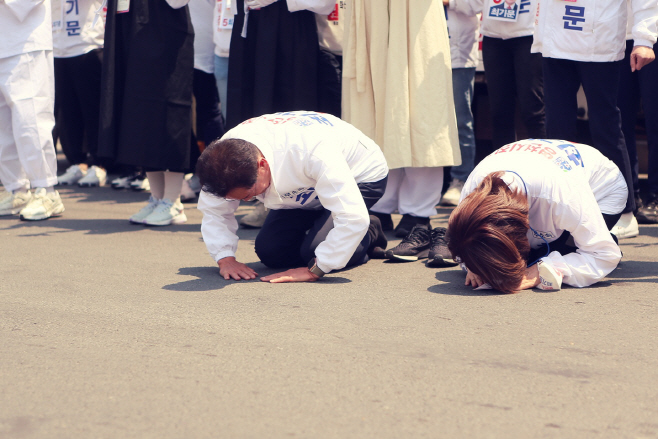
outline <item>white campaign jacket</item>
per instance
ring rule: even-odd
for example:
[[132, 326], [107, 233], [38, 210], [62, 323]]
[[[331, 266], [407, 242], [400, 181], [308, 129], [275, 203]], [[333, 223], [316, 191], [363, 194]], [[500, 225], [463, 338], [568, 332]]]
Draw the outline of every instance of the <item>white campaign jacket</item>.
[[190, 0], [188, 5], [190, 14], [190, 18], [194, 29], [194, 68], [209, 74], [214, 73], [214, 53], [215, 47], [213, 39], [214, 36], [213, 31], [214, 10], [216, 5], [216, 0]]
[[97, 10], [100, 14], [103, 0], [78, 0], [74, 2], [69, 2], [65, 0], [53, 0], [52, 20], [53, 30], [53, 55], [57, 58], [65, 58], [83, 55], [93, 50], [104, 47], [104, 20], [97, 16]]
[[478, 54], [479, 16], [466, 15], [455, 10], [446, 10], [451, 57], [451, 64], [452, 68], [473, 68], [478, 66]]
[[489, 16], [489, 11], [493, 3], [489, 0], [449, 0], [449, 10], [459, 12], [469, 16], [473, 16], [482, 12], [482, 19], [480, 29], [481, 35], [493, 38], [508, 39], [533, 35], [534, 29], [534, 21], [539, 0], [517, 0], [519, 9], [517, 19], [513, 22], [509, 22], [493, 19]]
[[[257, 196], [270, 209], [316, 209], [326, 208], [332, 212], [334, 227], [315, 251], [318, 266], [325, 272], [344, 268], [366, 233], [369, 225], [369, 216], [357, 183], [376, 182], [387, 176], [388, 168], [380, 148], [370, 139], [351, 125], [331, 115], [312, 112], [298, 111], [272, 114], [251, 119], [227, 132], [223, 138], [239, 138], [250, 142], [257, 146], [269, 164], [272, 177], [270, 185], [264, 194]], [[234, 213], [240, 201], [230, 201], [202, 192], [199, 198], [198, 208], [204, 213], [201, 229], [208, 250], [215, 260], [235, 255], [238, 239], [236, 233], [238, 226]]]
[[316, 14], [316, 21], [318, 29], [319, 46], [338, 56], [342, 56], [342, 50], [345, 16], [349, 0], [336, 0], [334, 10], [329, 14]]
[[505, 171], [503, 178], [510, 188], [527, 193], [529, 204], [529, 222], [532, 229], [527, 233], [531, 248], [537, 248], [546, 241], [553, 242], [565, 231], [569, 231], [574, 239], [577, 252], [562, 256], [556, 250], [540, 260], [563, 273], [563, 283], [577, 287], [585, 287], [598, 282], [615, 269], [621, 258], [619, 246], [614, 242], [601, 214], [616, 214], [622, 212], [626, 204], [628, 189], [622, 174], [616, 166], [595, 149], [587, 145], [557, 140], [537, 140], [529, 139], [505, 145], [481, 161], [468, 178], [462, 191], [460, 202], [477, 187], [488, 174], [498, 171]]
[[631, 3], [633, 19], [633, 28], [632, 33], [635, 45], [651, 47], [655, 44], [657, 35], [656, 20], [658, 16], [658, 0], [579, 0], [570, 2], [552, 0], [541, 2], [538, 14], [532, 52], [540, 52], [545, 57], [587, 62], [610, 62], [624, 59], [627, 18], [627, 1]]
[[1, 0], [0, 5], [0, 59], [40, 50], [53, 50], [51, 13], [51, 0]]

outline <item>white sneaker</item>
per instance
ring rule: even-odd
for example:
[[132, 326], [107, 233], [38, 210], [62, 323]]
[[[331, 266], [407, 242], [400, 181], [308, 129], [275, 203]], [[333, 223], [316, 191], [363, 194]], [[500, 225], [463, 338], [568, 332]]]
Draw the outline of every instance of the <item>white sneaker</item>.
[[143, 224], [154, 226], [163, 226], [173, 224], [184, 224], [187, 220], [182, 203], [178, 201], [175, 203], [168, 199], [163, 199], [154, 210], [151, 214], [146, 217]]
[[127, 189], [131, 188], [130, 184], [139, 176], [139, 173], [134, 173], [129, 175], [123, 175], [112, 180], [111, 183], [111, 187], [114, 189]]
[[131, 189], [132, 189], [136, 191], [149, 191], [150, 189], [150, 185], [147, 178], [145, 176], [141, 175], [139, 177], [133, 180], [130, 184]]
[[144, 207], [138, 212], [130, 217], [129, 221], [136, 224], [144, 224], [145, 218], [149, 216], [156, 208], [159, 204], [161, 200], [155, 198], [151, 195], [148, 201], [148, 204]]
[[30, 190], [26, 192], [19, 192], [14, 194], [10, 192], [6, 193], [3, 193], [3, 196], [0, 200], [0, 216], [14, 215], [19, 213], [23, 208], [27, 206], [32, 197]]
[[97, 166], [91, 166], [88, 170], [86, 175], [77, 182], [80, 187], [92, 187], [101, 186], [105, 185], [107, 174], [105, 170]]
[[617, 236], [618, 239], [631, 238], [639, 235], [639, 226], [637, 221], [635, 217], [632, 212], [628, 212], [621, 215], [621, 216], [616, 225], [612, 228], [611, 233]]
[[448, 189], [441, 198], [440, 203], [442, 205], [453, 206], [457, 206], [459, 202], [461, 195], [462, 190], [465, 182], [455, 179], [453, 179], [450, 184]]
[[73, 165], [66, 169], [65, 173], [58, 177], [58, 185], [72, 185], [76, 183], [83, 178], [87, 173], [81, 169], [78, 165]]
[[258, 228], [262, 227], [268, 214], [268, 210], [261, 201], [256, 201], [253, 211], [247, 215], [241, 218], [239, 222], [243, 227], [248, 228]]
[[20, 216], [21, 220], [27, 220], [31, 221], [42, 220], [55, 216], [61, 215], [65, 210], [59, 194], [57, 191], [47, 192], [45, 188], [39, 188], [35, 190], [34, 195], [27, 205], [20, 211]]
[[180, 198], [182, 202], [191, 201], [195, 200], [197, 196], [197, 195], [192, 189], [189, 183], [189, 179], [184, 179], [182, 183]]

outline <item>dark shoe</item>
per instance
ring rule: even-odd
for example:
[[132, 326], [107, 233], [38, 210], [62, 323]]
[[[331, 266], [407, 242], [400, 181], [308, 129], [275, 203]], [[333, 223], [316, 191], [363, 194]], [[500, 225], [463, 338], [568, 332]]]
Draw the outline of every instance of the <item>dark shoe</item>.
[[453, 258], [448, 248], [446, 236], [447, 228], [438, 227], [431, 230], [431, 242], [427, 264], [428, 267], [450, 267], [458, 265], [458, 264]]
[[431, 242], [431, 232], [428, 225], [415, 225], [407, 236], [403, 239], [401, 243], [391, 249], [386, 251], [386, 258], [395, 261], [415, 261], [422, 258], [427, 258]]
[[410, 233], [414, 226], [419, 225], [425, 225], [429, 230], [430, 219], [427, 217], [418, 217], [408, 214], [404, 214], [398, 225], [395, 229], [395, 236], [400, 237], [406, 237]]
[[635, 209], [632, 213], [637, 214], [638, 210], [643, 208], [644, 206], [643, 202], [638, 192], [634, 194], [635, 204]]
[[377, 217], [380, 221], [382, 228], [383, 231], [392, 231], [393, 229], [393, 222], [391, 214], [386, 214], [372, 211], [368, 210], [369, 215]]
[[653, 193], [649, 195], [647, 203], [642, 207], [638, 209], [636, 217], [637, 221], [642, 224], [654, 224], [658, 223], [658, 194]]
[[374, 215], [370, 215], [370, 224], [367, 232], [370, 236], [371, 242], [367, 252], [370, 259], [385, 259], [385, 253], [388, 242], [383, 230], [380, 219]]

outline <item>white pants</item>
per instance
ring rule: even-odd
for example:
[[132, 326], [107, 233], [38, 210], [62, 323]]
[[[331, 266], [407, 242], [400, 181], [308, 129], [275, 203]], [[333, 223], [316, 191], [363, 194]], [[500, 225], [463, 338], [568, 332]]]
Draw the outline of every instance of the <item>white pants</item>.
[[380, 213], [392, 213], [397, 209], [400, 214], [408, 214], [419, 217], [429, 217], [437, 214], [436, 207], [440, 200], [443, 184], [443, 167], [410, 167], [393, 169], [389, 171], [386, 190], [382, 198], [372, 207], [372, 211]]
[[7, 191], [11, 191], [24, 187], [51, 187], [57, 183], [57, 167], [56, 154], [52, 136], [54, 124], [54, 68], [52, 51], [36, 51], [0, 59], [0, 180]]

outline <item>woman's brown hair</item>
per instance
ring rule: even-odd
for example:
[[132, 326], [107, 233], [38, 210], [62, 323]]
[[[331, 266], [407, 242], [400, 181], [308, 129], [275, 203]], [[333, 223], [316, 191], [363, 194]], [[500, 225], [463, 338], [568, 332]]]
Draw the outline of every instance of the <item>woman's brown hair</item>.
[[494, 288], [502, 292], [511, 293], [517, 290], [523, 279], [527, 265], [526, 261], [530, 250], [527, 234], [529, 228], [527, 195], [518, 191], [512, 191], [501, 178], [504, 172], [500, 171], [487, 175], [479, 186], [460, 203], [450, 216], [448, 230], [448, 247], [453, 256], [459, 258], [468, 269]]

